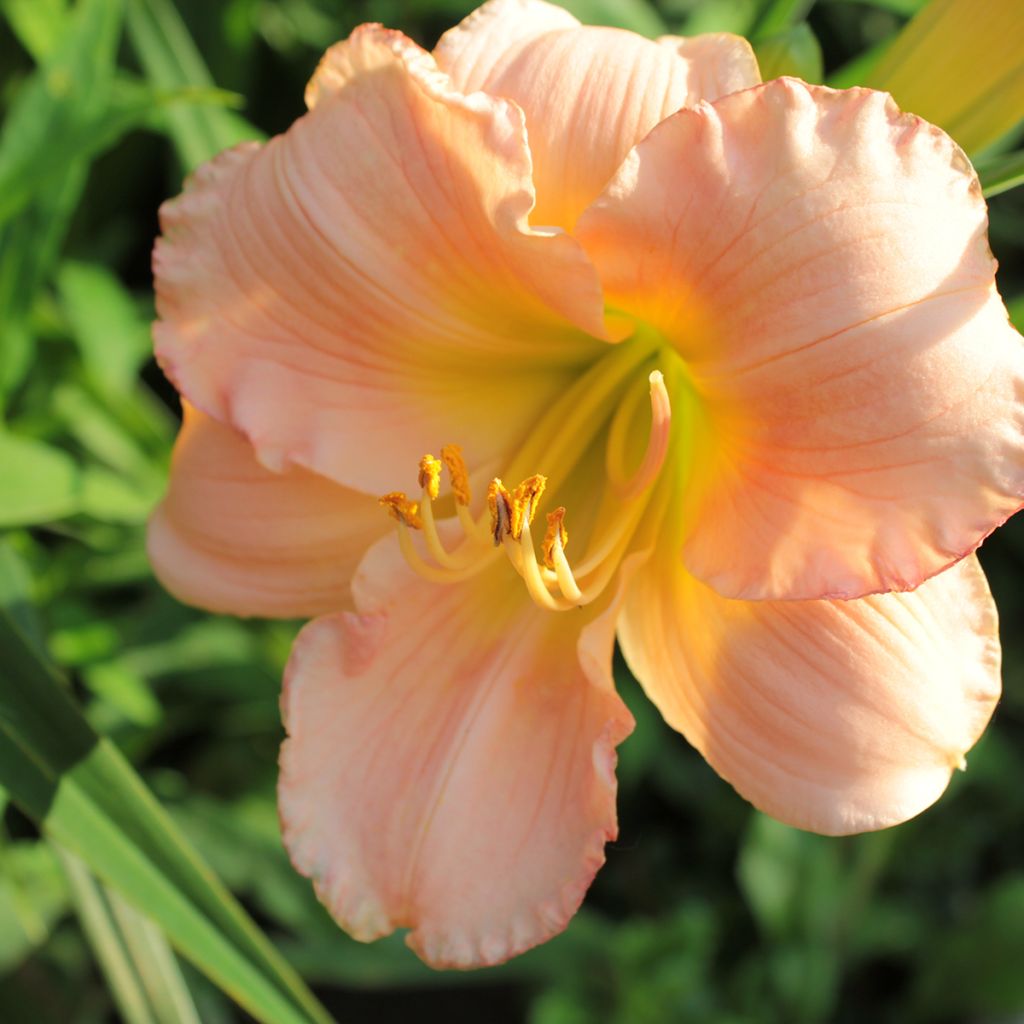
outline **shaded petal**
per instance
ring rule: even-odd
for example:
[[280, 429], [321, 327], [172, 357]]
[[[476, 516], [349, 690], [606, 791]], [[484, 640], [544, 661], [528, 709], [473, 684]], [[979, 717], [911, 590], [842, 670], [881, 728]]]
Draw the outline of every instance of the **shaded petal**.
[[510, 102], [453, 92], [428, 55], [399, 34], [368, 25], [327, 53], [308, 91], [313, 110], [267, 146], [232, 150], [198, 171], [184, 195], [162, 207], [163, 232], [154, 256], [160, 321], [155, 330], [158, 358], [171, 379], [195, 406], [245, 432], [268, 468], [298, 463], [356, 488], [378, 492], [394, 488], [425, 451], [448, 442], [462, 443], [472, 465], [494, 458], [519, 440], [537, 413], [585, 361], [605, 347], [581, 331], [603, 332], [603, 303], [595, 273], [575, 241], [562, 233], [532, 231], [526, 223], [533, 197], [522, 113]]
[[614, 748], [632, 729], [632, 719], [612, 688], [610, 673], [615, 607], [596, 619], [553, 615], [536, 610], [520, 587], [490, 571], [474, 582], [444, 587], [426, 584], [411, 575], [388, 540], [373, 548], [356, 577], [356, 613], [315, 620], [300, 633], [286, 673], [283, 707], [288, 738], [282, 750], [279, 801], [285, 842], [297, 868], [314, 879], [320, 897], [346, 931], [364, 942], [409, 926], [408, 944], [432, 966], [472, 967], [499, 963], [563, 930], [604, 859], [603, 844], [616, 835]]
[[531, 223], [558, 225], [571, 230], [581, 212], [596, 198], [632, 146], [668, 114], [704, 99], [710, 100], [761, 81], [750, 45], [740, 37], [721, 33], [685, 40], [672, 36], [664, 46], [622, 29], [580, 26], [569, 14], [540, 0], [491, 0], [442, 37], [435, 51], [440, 68], [448, 71], [457, 87], [511, 98], [525, 111], [538, 202]]
[[670, 118], [635, 149], [607, 193], [580, 222], [579, 235], [600, 267], [610, 302], [661, 328], [685, 358], [707, 421], [691, 490], [685, 558], [690, 569], [725, 596], [751, 598], [857, 597], [871, 592], [910, 588], [975, 548], [991, 530], [1019, 507], [1024, 493], [1024, 350], [994, 286], [995, 265], [986, 242], [986, 213], [975, 176], [959, 149], [942, 131], [898, 112], [884, 95], [864, 90], [839, 92], [782, 79]]
[[247, 441], [238, 433], [186, 405], [182, 429], [175, 447], [168, 493], [150, 521], [147, 542], [150, 558], [159, 579], [178, 599], [216, 612], [274, 617], [308, 617], [348, 606], [351, 575], [368, 547], [392, 527], [377, 501], [298, 467], [276, 474], [261, 467]]
[[936, 801], [986, 725], [998, 700], [1000, 655], [995, 607], [977, 560], [971, 556], [909, 593], [880, 595], [847, 602], [744, 602], [724, 599], [672, 563], [660, 562], [638, 575], [626, 598], [619, 635], [626, 660], [662, 713], [748, 801], [787, 824], [827, 834], [846, 834], [886, 827], [908, 819]]

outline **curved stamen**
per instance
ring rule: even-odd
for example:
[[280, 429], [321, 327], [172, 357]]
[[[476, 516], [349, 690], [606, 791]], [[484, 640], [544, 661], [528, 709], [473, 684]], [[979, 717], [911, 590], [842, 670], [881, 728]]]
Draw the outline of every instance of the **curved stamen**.
[[[581, 563], [574, 572], [565, 553], [564, 507], [548, 516], [549, 529], [542, 546], [543, 566], [538, 560], [531, 529], [547, 480], [541, 475], [526, 476], [512, 491], [494, 477], [487, 491], [487, 509], [480, 518], [473, 516], [468, 473], [458, 445], [443, 446], [440, 459], [427, 454], [419, 462], [420, 503], [397, 492], [380, 499], [397, 521], [400, 549], [412, 569], [428, 580], [444, 583], [467, 579], [491, 564], [499, 548], [505, 551], [534, 601], [545, 610], [564, 611], [596, 601], [614, 577], [620, 560], [629, 547], [666, 456], [672, 425], [672, 409], [664, 379], [658, 370], [650, 374], [651, 429], [645, 453], [636, 470], [629, 474], [627, 452], [642, 393], [629, 388], [629, 378], [651, 360], [658, 339], [638, 332], [634, 343], [613, 349], [567, 387], [540, 417], [531, 435], [509, 467], [512, 472], [539, 462], [565, 480], [600, 430], [609, 429], [607, 459], [610, 479], [619, 497], [604, 506]], [[452, 551], [444, 542], [432, 506], [439, 497], [442, 470], [447, 468], [454, 507], [464, 537]], [[415, 545], [410, 530], [422, 530], [423, 545]], [[618, 408], [608, 429], [609, 411]]]
[[506, 545], [514, 544], [518, 546], [522, 561], [522, 575], [528, 591], [533, 600], [542, 608], [553, 611], [563, 611], [576, 606], [575, 602], [566, 601], [551, 594], [541, 574], [528, 523], [524, 525], [519, 541], [506, 540]]
[[579, 602], [583, 595], [566, 557], [564, 549], [568, 539], [568, 535], [564, 525], [565, 508], [561, 507], [548, 514], [548, 530], [543, 543], [544, 560], [549, 569], [554, 570], [556, 580], [563, 595], [568, 601]]
[[478, 557], [472, 550], [464, 550], [471, 545], [464, 545], [453, 553], [448, 552], [441, 540], [434, 517], [430, 492], [425, 486], [419, 508], [423, 537], [429, 552], [439, 565], [447, 569], [461, 570]]
[[[649, 375], [651, 412], [651, 424], [647, 447], [640, 465], [631, 477], [624, 481], [618, 473], [614, 474], [613, 480], [621, 497], [627, 501], [636, 497], [650, 486], [657, 477], [664, 463], [670, 440], [672, 415], [671, 404], [662, 372], [655, 370]], [[608, 459], [609, 466], [625, 446], [624, 442], [629, 420], [616, 418], [609, 438]]]
[[574, 380], [537, 421], [529, 439], [511, 463], [508, 472], [512, 478], [523, 477], [542, 461], [548, 474], [559, 479], [566, 479], [588, 442], [605, 423], [605, 412], [609, 405], [628, 384], [636, 370], [653, 355], [659, 344], [657, 336], [638, 333], [628, 344], [613, 346], [607, 354]]
[[480, 556], [458, 568], [440, 568], [425, 561], [415, 548], [409, 526], [404, 521], [399, 521], [397, 530], [400, 549], [410, 568], [423, 578], [431, 582], [446, 584], [458, 582], [472, 577], [492, 563], [495, 552], [484, 551]]

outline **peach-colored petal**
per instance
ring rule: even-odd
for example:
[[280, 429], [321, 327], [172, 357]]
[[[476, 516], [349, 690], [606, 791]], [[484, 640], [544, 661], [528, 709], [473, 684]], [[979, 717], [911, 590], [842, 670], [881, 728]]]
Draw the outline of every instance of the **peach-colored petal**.
[[729, 33], [719, 32], [687, 37], [668, 35], [658, 38], [658, 43], [671, 49], [689, 64], [689, 88], [692, 98], [686, 105], [691, 106], [700, 100], [711, 102], [726, 95], [760, 84], [761, 76], [756, 56], [749, 42], [742, 37]]
[[879, 829], [905, 820], [935, 802], [988, 722], [998, 697], [1000, 655], [995, 608], [977, 560], [971, 556], [908, 593], [880, 595], [847, 602], [748, 602], [726, 600], [679, 568], [663, 562], [639, 573], [626, 599], [619, 634], [626, 660], [669, 723], [684, 734], [719, 773], [756, 806], [788, 824], [832, 835]]
[[702, 99], [713, 99], [761, 81], [749, 43], [737, 36], [715, 34], [687, 40], [671, 39], [665, 46], [621, 29], [579, 26], [567, 13], [540, 0], [491, 0], [442, 37], [435, 51], [439, 65], [466, 91], [478, 90], [513, 100], [525, 110], [538, 204], [531, 217], [532, 224], [551, 224], [571, 229], [581, 212], [596, 198], [628, 151], [668, 114]]
[[689, 536], [684, 553], [689, 568], [725, 596], [751, 598], [857, 597], [871, 592], [911, 588], [977, 546], [986, 534], [1020, 506], [1024, 492], [1024, 350], [994, 286], [995, 265], [986, 244], [986, 209], [970, 165], [947, 135], [916, 118], [901, 114], [883, 94], [862, 90], [838, 92], [783, 78], [668, 119], [632, 152], [613, 184], [581, 221], [578, 234], [601, 270], [609, 302], [660, 328], [686, 361], [706, 417], [705, 436], [693, 442], [700, 460], [690, 483]]
[[583, 332], [603, 333], [603, 303], [596, 275], [575, 241], [559, 231], [532, 231], [526, 223], [533, 196], [522, 112], [508, 101], [455, 93], [427, 54], [399, 34], [366, 25], [326, 55], [308, 91], [314, 109], [264, 148], [251, 145], [230, 151], [198, 171], [184, 195], [162, 207], [163, 232], [154, 255], [160, 321], [155, 329], [158, 358], [170, 377], [194, 405], [245, 433], [270, 469], [296, 462], [355, 488], [377, 492], [398, 486], [423, 452], [447, 442], [462, 443], [470, 464], [479, 465], [518, 441], [544, 405], [603, 344]]
[[283, 708], [289, 737], [282, 750], [279, 798], [284, 840], [298, 869], [314, 879], [318, 893], [342, 927], [365, 942], [405, 926], [412, 930], [406, 941], [433, 966], [470, 967], [497, 963], [563, 930], [604, 858], [603, 845], [616, 834], [614, 748], [632, 728], [632, 718], [611, 687], [610, 665], [616, 608], [572, 621], [535, 609], [520, 585], [490, 571], [474, 582], [443, 587], [422, 583], [408, 571], [387, 540], [373, 548], [355, 578], [357, 613], [317, 619], [300, 634], [286, 673]]
[[149, 523], [148, 551], [156, 573], [168, 590], [180, 599], [216, 612], [274, 617], [307, 617], [348, 606], [351, 576], [366, 549], [393, 527], [375, 500], [294, 466], [279, 475], [260, 466], [248, 442], [238, 433], [186, 405], [184, 423], [175, 448], [168, 493]]

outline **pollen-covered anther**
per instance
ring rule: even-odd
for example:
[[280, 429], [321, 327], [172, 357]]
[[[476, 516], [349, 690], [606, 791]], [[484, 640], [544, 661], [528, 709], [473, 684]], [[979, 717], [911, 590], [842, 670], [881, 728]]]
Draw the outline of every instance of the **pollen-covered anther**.
[[461, 447], [454, 444], [449, 444], [442, 447], [441, 452], [441, 458], [448, 471], [453, 494], [457, 505], [469, 506], [471, 501], [471, 494], [468, 473], [462, 454]]
[[522, 536], [524, 526], [531, 525], [535, 516], [540, 499], [545, 489], [547, 481], [545, 476], [535, 474], [523, 480], [512, 493], [511, 500], [511, 519], [510, 528], [512, 539], [518, 541]]
[[430, 454], [425, 454], [420, 460], [418, 481], [426, 496], [431, 500], [437, 500], [439, 493], [442, 462]]
[[499, 546], [505, 537], [512, 535], [512, 497], [499, 478], [493, 478], [488, 486], [487, 499], [487, 505], [491, 519], [491, 534], [495, 547]]
[[565, 507], [560, 507], [547, 514], [547, 529], [542, 544], [542, 554], [545, 567], [552, 571], [556, 571], [555, 555], [556, 545], [564, 552], [568, 539], [568, 533], [564, 523], [566, 511]]
[[419, 503], [410, 500], [403, 492], [391, 492], [379, 498], [379, 504], [386, 509], [394, 519], [408, 527], [419, 530], [423, 525], [419, 512]]
[[560, 507], [547, 515], [547, 530], [542, 543], [542, 554], [544, 563], [548, 571], [553, 573], [559, 589], [566, 600], [575, 604], [583, 601], [584, 595], [567, 560], [564, 549], [568, 541], [568, 533], [564, 524], [566, 511], [564, 507]]

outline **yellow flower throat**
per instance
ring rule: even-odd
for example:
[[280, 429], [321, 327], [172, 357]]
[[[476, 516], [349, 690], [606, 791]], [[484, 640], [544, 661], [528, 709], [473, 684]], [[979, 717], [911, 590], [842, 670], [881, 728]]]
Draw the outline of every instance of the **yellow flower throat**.
[[[649, 368], [657, 359], [672, 378], [679, 367], [678, 357], [665, 351], [651, 334], [639, 333], [609, 350], [559, 396], [545, 412], [509, 468], [517, 474], [538, 461], [560, 470], [562, 480], [579, 462], [588, 444], [606, 427], [604, 480], [587, 480], [588, 490], [595, 485], [601, 506], [583, 557], [574, 568], [567, 558], [566, 508], [561, 506], [549, 511], [539, 559], [531, 529], [549, 478], [532, 472], [511, 489], [495, 476], [487, 486], [485, 508], [473, 515], [470, 477], [459, 445], [445, 445], [439, 457], [426, 453], [419, 462], [420, 498], [417, 502], [398, 490], [379, 499], [397, 523], [398, 539], [405, 559], [422, 578], [439, 583], [457, 582], [478, 574], [504, 552], [537, 606], [555, 612], [589, 605], [605, 591], [634, 538], [668, 454], [673, 433], [672, 401], [663, 371]], [[635, 468], [629, 469], [630, 435], [645, 393], [635, 385], [642, 370], [648, 369], [650, 424], [644, 453]], [[441, 530], [433, 514], [446, 470], [458, 525], [443, 523]]]

